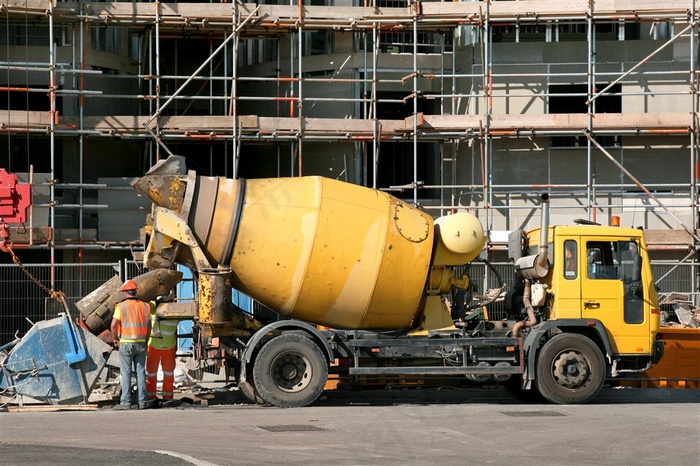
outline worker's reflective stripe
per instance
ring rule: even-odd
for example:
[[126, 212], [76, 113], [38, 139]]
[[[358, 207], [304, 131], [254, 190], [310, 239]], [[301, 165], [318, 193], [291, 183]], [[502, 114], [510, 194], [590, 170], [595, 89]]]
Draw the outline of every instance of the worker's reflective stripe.
[[147, 375], [147, 377], [155, 377], [157, 374], [157, 372], [148, 372]]
[[148, 304], [134, 299], [128, 299], [118, 304], [118, 313], [121, 323], [121, 336], [120, 341], [125, 342], [145, 342], [148, 332], [149, 322], [148, 317], [150, 312], [150, 308]]
[[152, 332], [148, 342], [148, 345], [154, 348], [163, 350], [168, 349], [175, 348], [177, 344], [177, 334], [178, 320], [157, 320], [154, 312], [151, 316], [151, 320], [152, 328], [160, 331], [160, 337], [155, 337]]

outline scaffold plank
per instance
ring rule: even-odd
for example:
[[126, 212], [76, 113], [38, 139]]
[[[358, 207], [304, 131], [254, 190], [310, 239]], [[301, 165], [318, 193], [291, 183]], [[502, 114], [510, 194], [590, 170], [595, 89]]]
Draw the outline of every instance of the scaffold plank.
[[[557, 129], [582, 130], [587, 127], [588, 117], [584, 114], [548, 114], [544, 115], [491, 115], [489, 129], [493, 131], [514, 130], [535, 130], [544, 132]], [[616, 114], [597, 114], [593, 116], [593, 129], [619, 130], [640, 129], [675, 129], [686, 132], [689, 127], [689, 115], [685, 113], [637, 114], [626, 113], [623, 120]], [[166, 116], [158, 119], [160, 129], [166, 131], [205, 131], [214, 130], [231, 131], [232, 119], [228, 116]], [[421, 130], [461, 130], [485, 127], [486, 121], [484, 115], [422, 115], [418, 125]], [[356, 132], [372, 132], [373, 120], [330, 118], [304, 118], [304, 129], [309, 130], [344, 134]], [[147, 131], [143, 125], [149, 118], [145, 116], [109, 115], [84, 118], [84, 128], [98, 131]], [[262, 117], [254, 115], [239, 116], [239, 124], [243, 129], [269, 132], [280, 131], [297, 131], [301, 129], [298, 118], [278, 117]], [[47, 112], [0, 111], [0, 123], [13, 126], [47, 126], [50, 122]], [[382, 120], [380, 124], [382, 133], [393, 132], [404, 133], [413, 129], [413, 116], [403, 120]], [[62, 117], [59, 124], [67, 129], [74, 126], [78, 121], [73, 117]]]
[[[543, 132], [555, 130], [582, 130], [588, 127], [588, 114], [553, 114], [527, 115], [489, 115], [489, 130], [496, 131], [534, 130]], [[593, 124], [591, 129], [607, 130], [656, 129], [687, 131], [690, 124], [690, 115], [686, 113], [625, 113], [624, 118], [620, 118], [620, 114], [595, 114], [592, 119]], [[482, 115], [423, 115], [419, 128], [424, 131], [431, 129], [438, 130], [477, 129], [486, 127], [486, 117]], [[406, 129], [413, 129], [413, 116], [404, 120]]]
[[[679, 247], [686, 248], [692, 244], [693, 240], [687, 232], [683, 230], [645, 230], [644, 232], [645, 240], [649, 246], [660, 247]], [[700, 230], [696, 230], [696, 234], [700, 234]]]
[[[543, 135], [553, 131], [568, 131], [573, 134], [584, 131], [588, 125], [588, 116], [584, 114], [496, 115], [488, 116], [488, 126], [485, 115], [429, 115], [419, 114], [418, 128], [423, 136], [445, 132], [478, 132], [487, 130], [494, 135], [500, 135], [537, 132]], [[375, 128], [375, 122], [370, 119], [320, 118], [268, 117], [253, 115], [238, 116], [237, 126], [239, 132], [249, 134], [253, 133], [262, 138], [273, 138], [284, 133], [302, 133], [324, 135], [338, 139], [349, 139], [355, 137], [372, 135]], [[591, 131], [636, 131], [650, 135], [679, 134], [688, 134], [690, 130], [690, 115], [685, 112], [672, 113], [625, 113], [622, 119], [619, 114], [594, 114], [592, 120]], [[234, 128], [232, 116], [199, 116], [164, 116], [157, 120], [159, 130], [165, 134], [190, 136], [209, 135], [213, 140], [218, 135], [231, 134]], [[144, 124], [149, 120], [149, 116], [119, 115], [85, 116], [82, 125], [85, 131], [95, 131], [108, 136], [150, 133]], [[47, 128], [50, 123], [48, 112], [0, 111], [0, 130], [21, 132], [22, 128]], [[377, 138], [405, 136], [414, 131], [413, 117], [409, 117], [404, 120], [378, 120], [377, 125]], [[60, 117], [56, 126], [58, 131], [70, 131], [78, 127], [79, 121], [78, 117]], [[157, 127], [155, 119], [150, 125], [151, 131]], [[443, 137], [449, 140], [455, 135]]]
[[[590, 11], [594, 19], [613, 21], [619, 19], [669, 19], [684, 20], [694, 4], [689, 0], [671, 0], [661, 3], [650, 0], [600, 0], [592, 2], [590, 9], [588, 0], [553, 1], [549, 0], [524, 0], [505, 2], [420, 2], [418, 23], [426, 26], [435, 21], [439, 21], [445, 26], [481, 21], [488, 14], [488, 20], [528, 22], [560, 18], [586, 20], [586, 16]], [[219, 29], [226, 24], [230, 25], [251, 14], [258, 5], [251, 3], [184, 3], [111, 2], [99, 3], [75, 2], [53, 2], [54, 21], [74, 21], [80, 13], [87, 15], [86, 20], [110, 22], [125, 26], [155, 19], [157, 5], [160, 5], [162, 27], [167, 28], [174, 21], [178, 26], [191, 25], [195, 30]], [[376, 8], [337, 6], [303, 6], [301, 12], [297, 5], [260, 5], [255, 27], [297, 29], [300, 15], [305, 23], [317, 27], [339, 25], [346, 22], [354, 27], [368, 27], [375, 22], [413, 22], [414, 16], [411, 8]], [[0, 3], [0, 12], [6, 14], [22, 14], [43, 15], [47, 21], [48, 2], [41, 0], [5, 0]]]

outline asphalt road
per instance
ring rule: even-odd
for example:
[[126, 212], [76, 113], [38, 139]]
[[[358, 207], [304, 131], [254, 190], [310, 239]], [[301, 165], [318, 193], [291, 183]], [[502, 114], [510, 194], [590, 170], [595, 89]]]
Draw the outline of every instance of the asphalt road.
[[353, 393], [328, 393], [313, 406], [296, 409], [283, 409], [246, 404], [234, 395], [217, 393], [209, 406], [185, 403], [177, 407], [143, 410], [117, 411], [105, 406], [95, 411], [0, 412], [0, 465], [72, 465], [249, 465], [272, 464], [299, 465], [462, 465], [466, 464], [551, 465], [700, 465], [700, 390], [605, 389], [593, 403], [581, 405], [520, 404], [499, 390], [457, 389], [442, 390], [412, 389]]

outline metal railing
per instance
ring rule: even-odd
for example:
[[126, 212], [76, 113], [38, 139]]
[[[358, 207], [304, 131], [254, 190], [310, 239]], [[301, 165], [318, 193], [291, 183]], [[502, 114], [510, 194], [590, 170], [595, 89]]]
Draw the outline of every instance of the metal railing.
[[[15, 264], [0, 264], [0, 345], [12, 341], [16, 334], [21, 337], [31, 328], [32, 324], [38, 321], [54, 318], [65, 311], [61, 303], [52, 297]], [[117, 262], [104, 263], [38, 264], [23, 264], [34, 279], [49, 290], [54, 283], [54, 291], [62, 292], [65, 296], [69, 311], [74, 318], [80, 314], [74, 304], [116, 275], [125, 280], [145, 272], [140, 262], [125, 260]]]
[[[52, 318], [64, 311], [63, 306], [32, 280], [16, 264], [0, 264], [0, 342], [5, 343], [13, 340], [16, 332], [20, 337], [30, 329], [33, 322]], [[70, 310], [74, 318], [79, 313], [74, 304], [122, 270], [120, 263], [49, 264], [24, 264], [28, 272], [39, 282], [49, 289], [54, 282], [54, 290], [64, 293]]]
[[[0, 264], [0, 345], [11, 342], [16, 334], [20, 337], [26, 333], [34, 322], [55, 317], [63, 311], [63, 307], [23, 273], [21, 269], [14, 264]], [[145, 272], [140, 263], [127, 260], [118, 262], [110, 263], [71, 264], [24, 264], [28, 271], [39, 281], [48, 287], [51, 282], [55, 283], [55, 290], [65, 294], [69, 308], [75, 318], [79, 313], [74, 304], [117, 274], [123, 280]], [[691, 292], [695, 278], [700, 269], [700, 265], [690, 263], [654, 262], [651, 267], [661, 293], [679, 292], [689, 294], [691, 300], [697, 304], [699, 297]], [[479, 290], [498, 288], [497, 276], [483, 264], [476, 262], [461, 270], [457, 270], [459, 274], [466, 273], [475, 280]], [[514, 280], [513, 267], [511, 263], [494, 263], [493, 265], [509, 288], [512, 288]], [[278, 319], [276, 314], [259, 303], [254, 301], [252, 305], [252, 313], [255, 317], [268, 322]], [[194, 283], [189, 283], [190, 287], [194, 288]]]

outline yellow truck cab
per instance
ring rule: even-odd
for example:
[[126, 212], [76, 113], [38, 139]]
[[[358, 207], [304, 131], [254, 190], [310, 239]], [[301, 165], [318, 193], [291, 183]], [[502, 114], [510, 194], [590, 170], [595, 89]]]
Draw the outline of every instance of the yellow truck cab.
[[[540, 325], [535, 326], [525, 339], [531, 367], [538, 366], [538, 373], [525, 374], [523, 388], [531, 388], [529, 382], [537, 380], [536, 387], [540, 392], [548, 392], [546, 379], [550, 379], [550, 386], [560, 390], [579, 388], [576, 377], [582, 370], [590, 372], [598, 359], [597, 350], [586, 351], [585, 345], [580, 345], [582, 338], [593, 343], [603, 357], [606, 368], [606, 377], [617, 377], [646, 370], [659, 360], [663, 352], [663, 342], [656, 339], [660, 324], [657, 289], [653, 281], [647, 247], [642, 230], [585, 223], [571, 226], [545, 226], [520, 234], [523, 240], [523, 255], [536, 256], [542, 241], [542, 229], [546, 227], [548, 268], [531, 286], [543, 289], [545, 297], [540, 304]], [[558, 352], [549, 359], [541, 360], [545, 348], [560, 334], [569, 335], [567, 343], [560, 342]], [[548, 399], [553, 393], [544, 393]]]

